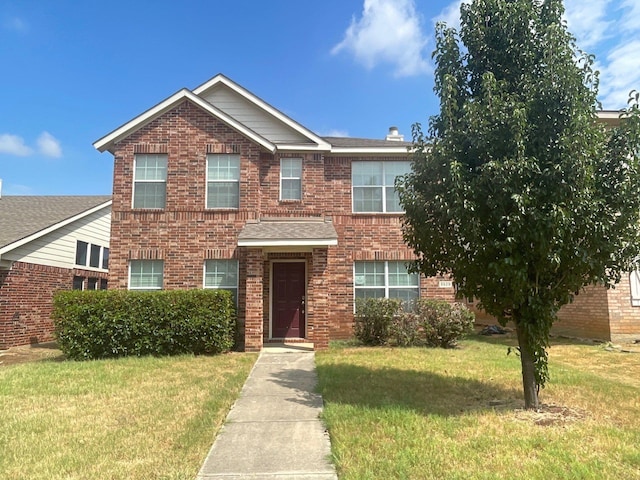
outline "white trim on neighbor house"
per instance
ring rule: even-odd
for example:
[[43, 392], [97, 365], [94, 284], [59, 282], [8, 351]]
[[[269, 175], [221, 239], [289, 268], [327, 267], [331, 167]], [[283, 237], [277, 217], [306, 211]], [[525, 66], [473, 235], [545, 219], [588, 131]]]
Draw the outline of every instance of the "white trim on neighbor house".
[[67, 225], [91, 214], [111, 205], [113, 200], [109, 200], [105, 202], [73, 216], [54, 224], [28, 236], [6, 245], [0, 249], [0, 258], [1, 255], [17, 248], [43, 236]]
[[[208, 90], [218, 84], [223, 84], [278, 120], [302, 135], [308, 138], [314, 143], [313, 149], [330, 150], [330, 144], [317, 135], [250, 92], [234, 82], [222, 74], [218, 74], [192, 91], [194, 94], [200, 96]], [[277, 145], [280, 150], [285, 145]]]
[[338, 239], [328, 239], [324, 238], [322, 239], [315, 239], [293, 240], [288, 239], [276, 240], [264, 240], [258, 239], [238, 240], [238, 247], [289, 247], [287, 246], [296, 247], [315, 247], [334, 246], [338, 245]]
[[171, 96], [95, 142], [92, 146], [101, 152], [108, 150], [117, 142], [128, 136], [168, 111], [172, 109], [183, 101], [188, 100], [190, 101], [221, 121], [242, 134], [246, 137], [273, 153], [276, 151], [276, 145], [251, 130], [211, 104], [207, 102], [187, 89], [183, 88]]
[[403, 153], [408, 155], [412, 152], [405, 146], [400, 147], [331, 147], [331, 154], [346, 154], [350, 155], [365, 154], [401, 154]]

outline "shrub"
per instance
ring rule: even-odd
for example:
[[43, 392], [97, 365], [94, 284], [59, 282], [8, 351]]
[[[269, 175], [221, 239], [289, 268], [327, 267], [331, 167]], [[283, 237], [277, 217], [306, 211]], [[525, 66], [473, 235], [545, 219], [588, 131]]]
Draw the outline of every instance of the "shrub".
[[59, 291], [54, 297], [54, 309], [52, 315], [54, 320], [55, 334], [61, 349], [69, 359], [90, 359], [125, 356], [216, 353], [227, 351], [233, 346], [236, 318], [235, 307], [231, 293], [221, 290], [194, 290], [147, 292], [109, 290], [105, 291]]
[[354, 327], [354, 334], [356, 338], [366, 345], [374, 346], [387, 344], [392, 334], [392, 325], [394, 317], [398, 312], [401, 305], [400, 301], [396, 299], [376, 298], [369, 298], [367, 299], [356, 299], [356, 313]]
[[443, 300], [425, 300], [421, 299], [416, 301], [414, 305], [415, 309], [415, 315], [419, 316], [419, 321], [423, 331], [426, 345], [435, 347], [450, 348], [455, 347], [459, 339], [472, 331], [474, 322], [474, 314], [463, 305], [458, 303], [451, 304]]
[[401, 347], [405, 347], [416, 346], [424, 343], [420, 337], [420, 318], [415, 313], [408, 311], [402, 311], [393, 319], [392, 328], [392, 335], [397, 345]]

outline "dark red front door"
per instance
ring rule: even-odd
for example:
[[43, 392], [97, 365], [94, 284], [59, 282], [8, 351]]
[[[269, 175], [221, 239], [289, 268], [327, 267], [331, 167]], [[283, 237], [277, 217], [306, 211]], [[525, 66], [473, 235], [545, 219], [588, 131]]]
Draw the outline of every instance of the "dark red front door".
[[273, 264], [272, 279], [272, 338], [278, 338], [295, 337], [304, 339], [305, 333], [305, 262], [278, 262]]

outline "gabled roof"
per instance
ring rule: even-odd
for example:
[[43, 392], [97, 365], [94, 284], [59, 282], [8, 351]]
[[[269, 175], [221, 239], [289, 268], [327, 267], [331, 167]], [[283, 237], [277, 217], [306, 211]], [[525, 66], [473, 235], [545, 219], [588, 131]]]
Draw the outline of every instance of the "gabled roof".
[[0, 201], [0, 255], [59, 228], [105, 207], [111, 205], [111, 196], [1, 196]]
[[[270, 115], [290, 128], [307, 138], [321, 150], [328, 150], [331, 146], [313, 132], [297, 122], [230, 79], [222, 74], [218, 74], [195, 89], [193, 93], [201, 97], [207, 96], [207, 92], [219, 85], [224, 85], [257, 107]], [[279, 145], [280, 148], [286, 148], [286, 145]]]
[[115, 143], [125, 138], [184, 101], [190, 101], [221, 121], [273, 153], [276, 148], [274, 144], [234, 119], [211, 104], [205, 101], [188, 90], [183, 88], [171, 96], [95, 142], [93, 146], [101, 152], [106, 150], [110, 150]]

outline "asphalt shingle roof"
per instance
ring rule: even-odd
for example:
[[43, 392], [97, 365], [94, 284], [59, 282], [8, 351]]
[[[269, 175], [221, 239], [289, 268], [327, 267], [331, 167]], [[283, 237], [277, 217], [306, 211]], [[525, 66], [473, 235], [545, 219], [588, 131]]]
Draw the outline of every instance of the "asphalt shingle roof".
[[0, 247], [5, 246], [88, 210], [94, 207], [111, 200], [111, 196], [1, 196], [0, 201]]
[[325, 242], [329, 240], [337, 240], [338, 236], [332, 223], [322, 218], [305, 218], [264, 218], [257, 222], [250, 222], [245, 225], [238, 237], [239, 242], [246, 241], [263, 241], [267, 242], [272, 241], [314, 241]]
[[356, 148], [387, 147], [391, 148], [404, 147], [408, 147], [413, 146], [411, 142], [391, 140], [347, 137], [323, 137], [321, 138], [335, 147]]

